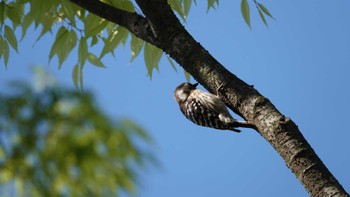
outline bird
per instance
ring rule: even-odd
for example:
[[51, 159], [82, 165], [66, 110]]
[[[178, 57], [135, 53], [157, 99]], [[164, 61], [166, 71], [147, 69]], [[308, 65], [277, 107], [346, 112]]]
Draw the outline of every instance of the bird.
[[224, 102], [220, 98], [219, 96], [197, 89], [196, 88], [198, 83], [193, 84], [186, 82], [177, 86], [174, 91], [174, 97], [178, 104], [182, 113], [184, 114], [187, 119], [198, 125], [223, 130], [231, 130], [235, 132], [242, 132], [236, 127], [251, 128], [255, 128], [255, 126], [245, 121], [239, 121], [233, 118], [230, 114]]

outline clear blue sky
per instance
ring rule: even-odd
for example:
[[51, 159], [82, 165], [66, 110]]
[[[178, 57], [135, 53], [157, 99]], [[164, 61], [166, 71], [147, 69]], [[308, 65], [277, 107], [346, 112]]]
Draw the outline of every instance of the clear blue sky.
[[[252, 31], [246, 26], [240, 12], [240, 1], [221, 1], [216, 11], [212, 10], [206, 15], [206, 3], [197, 0], [198, 6], [193, 7], [185, 26], [192, 35], [198, 41], [227, 68], [249, 84], [253, 84], [262, 94], [269, 98], [281, 112], [296, 122], [305, 137], [326, 165], [349, 193], [350, 191], [350, 130], [348, 125], [350, 108], [350, 14], [349, 10], [350, 2], [346, 0], [328, 1], [262, 1], [277, 20], [268, 19], [269, 29], [264, 26], [255, 9], [251, 6], [252, 20]], [[258, 134], [251, 130], [245, 130], [240, 134], [227, 131], [219, 131], [194, 125], [182, 116], [173, 98], [173, 89], [185, 79], [182, 72], [175, 73], [164, 58], [161, 62], [159, 73], [155, 72], [152, 81], [147, 78], [142, 56], [129, 65], [130, 51], [128, 47], [116, 49], [116, 60], [111, 57], [104, 59], [107, 69], [100, 69], [90, 65], [85, 65], [85, 88], [95, 91], [100, 106], [114, 118], [131, 117], [149, 131], [156, 141], [155, 151], [161, 163], [162, 169], [152, 168], [143, 173], [138, 197], [169, 197], [256, 196], [284, 197], [308, 196], [305, 190], [272, 147]], [[38, 33], [29, 33], [28, 38], [20, 43], [20, 55], [12, 55], [6, 72], [1, 60], [0, 75], [2, 90], [6, 81], [14, 79], [28, 79], [32, 76], [29, 71], [31, 66], [39, 64], [51, 70], [61, 82], [72, 87], [71, 70], [77, 59], [74, 53], [61, 70], [56, 70], [57, 62], [53, 61], [48, 66], [48, 53], [53, 37], [46, 36], [32, 48]]]

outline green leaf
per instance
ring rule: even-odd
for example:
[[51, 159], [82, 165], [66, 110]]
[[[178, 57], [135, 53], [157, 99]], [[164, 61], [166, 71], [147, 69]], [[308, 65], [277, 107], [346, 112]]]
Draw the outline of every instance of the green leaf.
[[185, 20], [185, 16], [183, 8], [181, 5], [181, 4], [180, 0], [169, 0], [168, 2], [171, 6], [172, 10], [176, 11], [181, 17], [184, 21]]
[[80, 65], [84, 65], [87, 58], [88, 50], [87, 43], [87, 39], [85, 37], [81, 37], [80, 40], [78, 50], [78, 57], [79, 63]]
[[16, 3], [23, 4], [27, 3], [29, 0], [17, 0]]
[[87, 37], [95, 35], [100, 35], [102, 32], [106, 27], [109, 22], [105, 20], [101, 20], [100, 24], [96, 26], [93, 27], [86, 35]]
[[89, 13], [84, 21], [84, 28], [85, 36], [88, 37], [93, 36], [102, 32], [102, 31], [106, 26], [108, 23], [109, 22], [93, 14]]
[[105, 38], [103, 39], [104, 43], [104, 46], [100, 55], [99, 58], [101, 58], [106, 54], [111, 52], [114, 57], [114, 49], [121, 43], [125, 43], [129, 33], [128, 32], [126, 29], [120, 26], [119, 26], [113, 31], [111, 31], [111, 32], [107, 39]]
[[79, 69], [79, 64], [76, 64], [73, 69], [72, 74], [72, 78], [76, 89], [79, 89], [79, 73], [80, 67]]
[[214, 6], [215, 2], [218, 6], [218, 0], [208, 0], [207, 9], [207, 13], [211, 8], [215, 9], [215, 4]]
[[270, 12], [269, 11], [263, 4], [259, 3], [258, 4], [259, 8], [267, 15], [272, 18], [274, 19]]
[[190, 78], [191, 76], [188, 72], [184, 70], [184, 74], [187, 81], [188, 82], [190, 82]]
[[49, 62], [55, 54], [56, 55], [57, 55], [59, 63], [59, 68], [61, 68], [61, 66], [63, 63], [65, 61], [72, 50], [76, 45], [77, 41], [77, 37], [75, 31], [73, 30], [68, 31], [65, 27], [62, 26], [58, 31], [53, 45], [52, 44], [51, 50], [49, 56]]
[[0, 24], [4, 24], [5, 14], [5, 6], [6, 6], [4, 1], [1, 1], [0, 4]]
[[77, 37], [75, 32], [74, 30], [70, 30], [68, 33], [68, 34], [64, 41], [63, 46], [62, 44], [60, 49], [59, 47], [59, 50], [57, 54], [59, 62], [59, 68], [60, 68], [64, 61], [65, 61], [72, 50], [76, 45], [77, 41]]
[[141, 39], [133, 35], [132, 34], [132, 38], [130, 44], [132, 56], [130, 62], [132, 62], [139, 54], [144, 44], [144, 41]]
[[58, 3], [60, 2], [58, 1], [54, 1], [50, 0], [50, 3], [43, 3], [39, 0], [34, 0], [30, 1], [30, 11], [34, 16], [34, 20], [35, 28], [36, 28], [40, 25], [42, 25], [43, 21], [46, 21], [48, 17], [53, 17], [53, 15], [56, 15], [57, 11], [53, 8], [57, 7], [55, 6], [59, 7]]
[[268, 25], [263, 13], [262, 12], [259, 8], [258, 10], [259, 14], [261, 18], [266, 26], [267, 28], [268, 26]]
[[3, 51], [4, 61], [5, 67], [7, 67], [9, 58], [9, 46], [7, 42], [4, 42]]
[[82, 65], [78, 68], [80, 68], [79, 71], [79, 78], [80, 90], [83, 91], [84, 89], [83, 75], [83, 71], [82, 66], [84, 65]]
[[73, 69], [72, 72], [72, 77], [74, 84], [75, 88], [81, 91], [83, 91], [83, 78], [82, 65], [78, 64], [76, 64]]
[[7, 67], [7, 65], [9, 57], [9, 46], [8, 44], [0, 34], [0, 59], [3, 55], [5, 57], [3, 57], [4, 59], [4, 63], [6, 69]]
[[53, 57], [54, 55], [58, 53], [59, 49], [62, 48], [62, 44], [64, 47], [64, 43], [63, 42], [68, 35], [68, 30], [63, 26], [62, 25], [56, 34], [55, 40], [51, 48], [49, 55], [49, 62]]
[[168, 56], [166, 56], [169, 62], [173, 69], [177, 72], [176, 66], [175, 65], [172, 59]]
[[134, 6], [130, 0], [113, 0], [111, 1], [110, 1], [112, 5], [113, 6], [118, 8], [129, 12], [133, 12], [135, 11], [135, 7]]
[[100, 67], [104, 68], [106, 67], [98, 57], [93, 54], [89, 52], [87, 56], [88, 61], [94, 65]]
[[118, 30], [118, 34], [116, 35], [117, 39], [120, 39], [122, 44], [125, 45], [126, 42], [129, 34], [129, 31], [123, 27], [121, 26], [117, 27], [119, 28]]
[[184, 9], [184, 14], [185, 20], [188, 16], [188, 14], [190, 10], [192, 4], [192, 0], [185, 0], [183, 1], [184, 7], [183, 5]]
[[61, 10], [62, 13], [63, 11], [63, 16], [69, 20], [69, 22], [73, 25], [71, 26], [76, 26], [75, 19], [75, 15], [77, 14], [79, 7], [78, 7], [74, 4], [70, 3], [72, 2], [66, 1], [61, 1], [62, 5]]
[[247, 0], [242, 0], [241, 5], [241, 12], [246, 23], [249, 27], [251, 30], [250, 19], [250, 8], [248, 3]]
[[4, 42], [2, 37], [0, 34], [0, 59], [2, 57], [3, 53], [3, 48]]
[[13, 31], [9, 26], [5, 25], [5, 36], [7, 40], [13, 49], [18, 53], [17, 43], [17, 39]]
[[11, 21], [13, 25], [14, 31], [17, 27], [17, 26], [21, 24], [22, 17], [23, 15], [23, 11], [21, 6], [17, 6], [15, 7], [11, 7], [11, 8], [7, 10], [7, 15], [8, 17]]
[[0, 58], [1, 58], [3, 54], [3, 50], [4, 42], [3, 38], [0, 34]]
[[23, 40], [23, 39], [26, 34], [26, 32], [28, 28], [33, 22], [35, 18], [35, 17], [32, 13], [34, 12], [31, 12], [26, 15], [25, 16], [23, 20], [22, 27], [22, 31], [21, 40]]
[[98, 43], [98, 38], [95, 34], [95, 36], [92, 36], [92, 38], [90, 46], [91, 47]]
[[[104, 43], [103, 48], [99, 57], [99, 58], [103, 58], [107, 53], [112, 53], [115, 48], [116, 48], [118, 44], [116, 40], [113, 40], [113, 36], [111, 35], [107, 38], [102, 38], [102, 39]], [[114, 41], [116, 42], [111, 42]]]
[[39, 41], [42, 36], [49, 32], [51, 32], [52, 27], [56, 21], [57, 19], [57, 17], [52, 15], [47, 15], [46, 17], [42, 19], [41, 24], [42, 25], [41, 32], [37, 39], [36, 38], [36, 42]]
[[161, 57], [163, 53], [164, 52], [160, 49], [148, 43], [146, 43], [144, 49], [144, 58], [146, 66], [148, 72], [148, 76], [152, 79], [152, 73], [153, 69], [157, 69], [158, 71], [158, 65]]
[[70, 53], [76, 45], [77, 41], [77, 36], [74, 30], [72, 30], [68, 31], [65, 27], [62, 26], [58, 31], [54, 42], [51, 48], [49, 56], [49, 60], [50, 62], [53, 57], [53, 56], [57, 55], [59, 68], [61, 68], [61, 67], [63, 63], [67, 58]]

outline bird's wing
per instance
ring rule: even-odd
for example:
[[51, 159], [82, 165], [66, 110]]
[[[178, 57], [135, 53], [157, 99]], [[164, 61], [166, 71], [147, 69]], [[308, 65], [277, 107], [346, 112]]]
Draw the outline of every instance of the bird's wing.
[[192, 92], [191, 96], [192, 98], [192, 96], [198, 100], [198, 102], [205, 106], [207, 106], [205, 107], [213, 112], [217, 112], [215, 113], [219, 114], [223, 112], [229, 114], [229, 113], [225, 104], [222, 100], [215, 95], [207, 92], [204, 92], [200, 90], [197, 89]]

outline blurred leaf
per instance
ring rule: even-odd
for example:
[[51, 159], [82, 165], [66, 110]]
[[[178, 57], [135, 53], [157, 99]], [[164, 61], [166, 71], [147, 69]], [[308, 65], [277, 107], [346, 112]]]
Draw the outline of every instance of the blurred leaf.
[[134, 122], [132, 120], [124, 118], [124, 119], [121, 120], [121, 124], [126, 126], [129, 130], [135, 133], [136, 135], [144, 140], [145, 140], [150, 143], [152, 142], [152, 139], [146, 131]]
[[[140, 126], [128, 119], [114, 122], [99, 109], [92, 94], [88, 92], [78, 92], [73, 90], [57, 87], [48, 87], [42, 92], [33, 91], [27, 83], [17, 83], [15, 94], [7, 95], [0, 95], [0, 105], [4, 107], [0, 111], [0, 133], [1, 137], [0, 146], [0, 181], [2, 185], [2, 190], [16, 191], [16, 196], [119, 196], [121, 191], [129, 193], [135, 191], [137, 178], [136, 171], [153, 158], [150, 152], [151, 138]], [[78, 81], [80, 69], [78, 64], [73, 68], [73, 80]]]
[[242, 0], [241, 5], [241, 12], [244, 19], [246, 23], [249, 27], [250, 28], [251, 28], [250, 21], [250, 8], [248, 3], [247, 0]]
[[5, 25], [5, 36], [8, 42], [14, 50], [18, 53], [17, 43], [17, 39], [13, 31], [9, 26]]
[[148, 72], [148, 76], [152, 79], [152, 73], [153, 69], [157, 69], [158, 71], [159, 62], [161, 57], [163, 53], [164, 52], [160, 49], [148, 43], [146, 43], [144, 49], [144, 58], [146, 66]]

